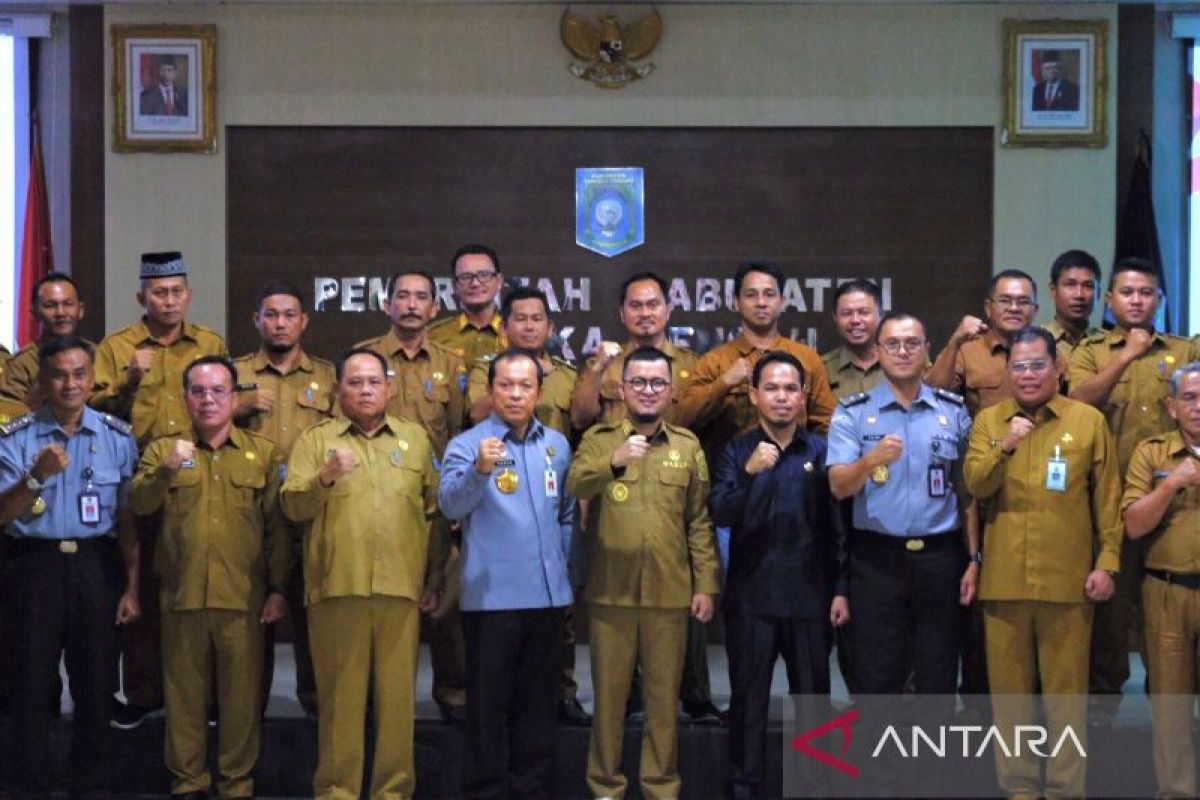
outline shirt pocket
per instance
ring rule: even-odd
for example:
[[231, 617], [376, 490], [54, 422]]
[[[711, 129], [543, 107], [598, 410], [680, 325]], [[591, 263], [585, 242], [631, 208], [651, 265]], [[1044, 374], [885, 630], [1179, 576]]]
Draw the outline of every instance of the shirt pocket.
[[687, 507], [687, 492], [691, 476], [690, 470], [684, 468], [660, 467], [657, 476], [657, 502], [666, 512], [677, 518], [682, 516]]
[[427, 430], [444, 430], [447, 424], [446, 415], [450, 397], [449, 387], [444, 383], [437, 383], [427, 379], [418, 395], [417, 408], [422, 423], [426, 426]]
[[260, 511], [260, 496], [266, 485], [265, 465], [261, 464], [257, 459], [253, 460], [246, 459], [231, 470], [229, 479], [231, 487], [230, 498], [230, 511], [235, 511], [249, 518], [258, 519]]
[[115, 509], [121, 504], [122, 484], [120, 471], [105, 469], [100, 469], [95, 471], [90, 480], [93, 490], [98, 494], [101, 507], [105, 509]]
[[961, 448], [962, 444], [959, 438], [948, 432], [940, 432], [933, 435], [930, 442], [930, 464], [947, 464], [955, 462], [962, 458]]
[[182, 467], [175, 472], [168, 489], [169, 495], [168, 506], [177, 514], [184, 515], [192, 511], [200, 498], [203, 490], [201, 473], [196, 467], [188, 468]]

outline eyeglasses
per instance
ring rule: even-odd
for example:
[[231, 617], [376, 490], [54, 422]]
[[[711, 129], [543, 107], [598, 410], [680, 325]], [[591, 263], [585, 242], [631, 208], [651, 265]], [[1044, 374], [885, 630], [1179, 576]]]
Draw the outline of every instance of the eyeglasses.
[[1002, 296], [994, 298], [989, 298], [991, 302], [1005, 308], [1016, 308], [1022, 310], [1027, 310], [1036, 307], [1036, 302], [1032, 299], [1028, 297], [1021, 297]]
[[925, 340], [916, 338], [902, 340], [894, 339], [885, 340], [879, 344], [889, 355], [897, 355], [902, 351], [913, 353], [918, 352], [925, 346]]
[[190, 386], [187, 391], [190, 397], [194, 399], [201, 400], [210, 395], [216, 400], [222, 400], [231, 395], [233, 391], [225, 387], [214, 387]]
[[1009, 362], [1008, 369], [1013, 375], [1020, 375], [1026, 373], [1040, 374], [1046, 370], [1050, 365], [1048, 361], [1043, 359], [1018, 362]]
[[454, 277], [457, 284], [464, 286], [468, 286], [473, 283], [484, 285], [491, 283], [497, 277], [497, 272], [491, 271], [461, 272]]
[[624, 383], [636, 392], [645, 392], [647, 389], [654, 394], [658, 394], [662, 392], [670, 385], [670, 381], [660, 378], [647, 379], [642, 377], [637, 377], [626, 380]]

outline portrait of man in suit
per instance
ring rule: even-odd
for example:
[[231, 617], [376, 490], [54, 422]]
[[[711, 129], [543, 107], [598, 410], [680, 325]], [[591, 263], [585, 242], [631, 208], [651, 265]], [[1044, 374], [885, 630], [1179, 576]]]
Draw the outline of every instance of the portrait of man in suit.
[[[1040, 55], [1040, 79], [1034, 87], [1032, 106], [1033, 111], [1078, 111], [1080, 107], [1079, 86], [1065, 75], [1069, 72], [1068, 66], [1057, 50], [1034, 50], [1035, 64]], [[1077, 62], [1078, 52], [1063, 55], [1073, 55]]]
[[[155, 60], [155, 83], [141, 92], [139, 99], [139, 114], [145, 116], [188, 116], [188, 94], [186, 86], [176, 86], [177, 74], [176, 55], [158, 55]], [[184, 69], [186, 74], [186, 56], [180, 56], [184, 63]]]

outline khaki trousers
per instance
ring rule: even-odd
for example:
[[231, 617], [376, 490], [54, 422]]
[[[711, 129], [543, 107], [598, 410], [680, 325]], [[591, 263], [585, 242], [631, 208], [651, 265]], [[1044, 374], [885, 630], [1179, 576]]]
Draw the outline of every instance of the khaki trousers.
[[621, 771], [625, 709], [635, 665], [641, 665], [643, 701], [646, 717], [641, 753], [640, 778], [642, 796], [656, 800], [681, 796], [681, 781], [678, 771], [677, 703], [687, 640], [688, 609], [625, 607], [593, 603], [589, 605], [590, 647], [595, 704], [587, 770], [588, 787], [594, 797], [623, 798], [628, 783]]
[[164, 702], [166, 711], [165, 742], [165, 763], [174, 776], [171, 793], [208, 791], [211, 783], [207, 758], [207, 710], [215, 668], [216, 698], [219, 706], [218, 757], [219, 779], [218, 790], [222, 798], [253, 797], [253, 771], [259, 755], [263, 658], [263, 631], [258, 612], [205, 609], [190, 611], [163, 611], [161, 616]]
[[375, 726], [375, 748], [369, 796], [375, 800], [411, 798], [416, 786], [413, 748], [414, 726], [415, 678], [418, 654], [420, 614], [414, 601], [405, 598], [374, 595], [370, 597], [344, 597], [323, 599], [308, 608], [309, 628], [318, 699], [318, 762], [314, 778], [315, 798], [357, 800], [361, 795], [365, 753], [365, 726], [368, 689], [372, 691]]
[[1191, 729], [1197, 680], [1197, 649], [1200, 644], [1200, 591], [1170, 584], [1151, 576], [1145, 576], [1142, 591], [1153, 727], [1154, 761], [1160, 797], [1197, 797], [1196, 768]]
[[[985, 643], [994, 719], [1002, 732], [1013, 731], [1016, 725], [1038, 724], [1034, 692], [1039, 679], [1049, 736], [1046, 751], [1052, 749], [1068, 724], [1081, 744], [1086, 749], [1087, 725], [1088, 654], [1094, 605], [1090, 603], [1060, 603], [1018, 600], [984, 602]], [[1009, 795], [1053, 798], [1086, 796], [1086, 763], [1068, 742], [1056, 757], [1046, 760], [1045, 787], [1043, 791], [1038, 757], [1022, 749], [1022, 757], [1006, 757], [1001, 749], [996, 748], [997, 774], [1001, 788]]]

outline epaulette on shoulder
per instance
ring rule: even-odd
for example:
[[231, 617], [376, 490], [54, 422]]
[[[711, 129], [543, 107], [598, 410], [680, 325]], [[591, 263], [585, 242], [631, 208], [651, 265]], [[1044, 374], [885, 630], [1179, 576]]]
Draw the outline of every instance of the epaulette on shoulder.
[[34, 420], [34, 415], [29, 413], [12, 420], [4, 424], [0, 424], [0, 436], [9, 436], [29, 426]]
[[854, 394], [848, 395], [839, 401], [840, 405], [846, 408], [849, 408], [862, 403], [866, 401], [868, 397], [868, 392], [859, 392]]
[[1081, 343], [1095, 343], [1099, 344], [1105, 342], [1110, 334], [1110, 332], [1105, 330], [1100, 330], [1084, 339]]
[[694, 432], [687, 428], [669, 423], [664, 423], [665, 427], [672, 433], [686, 439], [694, 440], [698, 444], [699, 442], [699, 438]]
[[429, 324], [428, 329], [430, 331], [443, 327], [450, 322], [458, 319], [458, 314], [452, 314], [436, 320]]
[[571, 362], [553, 355], [549, 358], [556, 368], [562, 368], [576, 373], [577, 369]]
[[111, 414], [102, 414], [103, 420], [108, 426], [125, 435], [133, 436], [133, 429], [131, 424]]
[[963, 406], [965, 403], [963, 396], [947, 390], [935, 387], [934, 392], [940, 398], [959, 406]]

